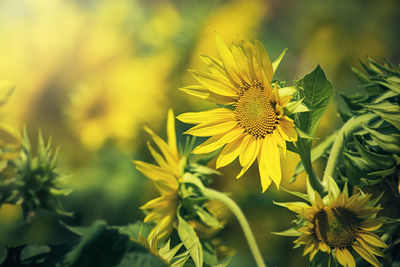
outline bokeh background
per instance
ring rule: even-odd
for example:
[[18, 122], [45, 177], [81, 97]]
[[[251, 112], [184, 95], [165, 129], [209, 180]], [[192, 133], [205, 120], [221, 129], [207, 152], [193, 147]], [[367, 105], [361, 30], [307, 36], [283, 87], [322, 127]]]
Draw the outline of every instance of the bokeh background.
[[[158, 0], [0, 0], [0, 78], [14, 81], [17, 87], [9, 102], [0, 109], [0, 121], [20, 130], [25, 123], [33, 141], [40, 128], [46, 138], [52, 136], [54, 143], [61, 148], [59, 171], [69, 175], [69, 184], [75, 191], [62, 201], [67, 209], [75, 212], [73, 219], [63, 219], [70, 224], [89, 225], [98, 218], [115, 225], [132, 223], [144, 217], [138, 207], [156, 195], [150, 182], [134, 169], [131, 159], [150, 160], [145, 144], [150, 138], [143, 133], [143, 126], [147, 125], [164, 137], [166, 113], [171, 106], [177, 114], [189, 111], [200, 111], [211, 105], [183, 93], [177, 88], [195, 83], [187, 68], [206, 70], [197, 56], [201, 53], [217, 56], [215, 41], [216, 32], [229, 44], [238, 34], [253, 40], [257, 37], [266, 47], [272, 59], [276, 58], [286, 47], [288, 51], [275, 77], [289, 84], [320, 64], [338, 92], [357, 91], [357, 82], [350, 69], [359, 66], [359, 60], [369, 56], [381, 63], [385, 57], [398, 64], [400, 60], [399, 41], [400, 2], [396, 0], [354, 0], [348, 1], [326, 0], [285, 1], [237, 0], [230, 1], [212, 0], [193, 1], [177, 0], [166, 1]], [[305, 266], [309, 259], [301, 257], [302, 249], [292, 250], [291, 238], [273, 236], [271, 232], [287, 229], [294, 218], [290, 212], [272, 204], [272, 200], [293, 200], [288, 194], [272, 187], [262, 195], [257, 170], [252, 167], [240, 181], [233, 178], [240, 168], [236, 163], [222, 169], [224, 176], [215, 177], [214, 187], [232, 194], [247, 215], [264, 256], [271, 266]], [[29, 227], [22, 226], [22, 212], [19, 206], [3, 205], [0, 209], [0, 239], [9, 245], [32, 244], [57, 244], [69, 239], [70, 234], [58, 224], [59, 217], [41, 212]], [[239, 225], [232, 218], [228, 225], [217, 237], [225, 244], [237, 250], [230, 266], [242, 266], [251, 261], [244, 237], [240, 233]], [[321, 140], [341, 123], [335, 112], [340, 99], [334, 99], [316, 134]], [[289, 153], [283, 166], [284, 179], [283, 186], [303, 191], [305, 175], [300, 175], [295, 183], [288, 184], [298, 160], [297, 156]], [[178, 140], [185, 140], [181, 133], [189, 127], [177, 122]], [[314, 164], [320, 173], [324, 162]]]

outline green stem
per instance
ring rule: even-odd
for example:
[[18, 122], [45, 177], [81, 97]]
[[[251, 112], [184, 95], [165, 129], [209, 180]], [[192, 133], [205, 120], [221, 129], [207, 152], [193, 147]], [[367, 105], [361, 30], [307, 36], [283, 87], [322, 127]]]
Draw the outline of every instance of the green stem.
[[364, 126], [367, 125], [374, 120], [378, 118], [378, 116], [372, 113], [368, 113], [357, 117], [353, 117], [346, 122], [339, 131], [332, 147], [325, 170], [324, 175], [324, 181], [326, 181], [326, 178], [330, 176], [335, 179], [337, 172], [338, 164], [342, 156], [342, 153], [344, 148], [345, 142], [348, 138], [352, 136], [352, 134], [359, 130]]
[[226, 205], [232, 212], [236, 217], [243, 231], [248, 243], [250, 249], [252, 253], [256, 263], [258, 267], [267, 267], [263, 260], [262, 256], [258, 247], [254, 236], [247, 220], [240, 208], [234, 201], [225, 194], [209, 188], [206, 188], [202, 190], [204, 194], [208, 199], [212, 199], [220, 201]]

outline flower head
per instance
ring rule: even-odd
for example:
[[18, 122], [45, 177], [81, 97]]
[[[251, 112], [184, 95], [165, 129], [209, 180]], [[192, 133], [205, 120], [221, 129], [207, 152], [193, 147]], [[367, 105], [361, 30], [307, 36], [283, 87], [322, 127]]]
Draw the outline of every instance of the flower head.
[[308, 195], [303, 195], [303, 198], [309, 201], [311, 205], [303, 202], [298, 202], [276, 203], [289, 209], [299, 214], [298, 227], [276, 234], [296, 236], [300, 236], [294, 242], [296, 246], [305, 245], [304, 254], [310, 254], [310, 261], [312, 261], [317, 252], [320, 251], [333, 254], [341, 265], [346, 266], [355, 266], [355, 261], [353, 255], [355, 251], [358, 254], [368, 262], [374, 266], [380, 266], [376, 256], [384, 257], [379, 248], [385, 248], [386, 244], [373, 232], [381, 227], [383, 223], [382, 219], [376, 217], [377, 212], [382, 209], [375, 205], [377, 201], [371, 200], [371, 194], [365, 194], [361, 191], [349, 197], [346, 189], [341, 192], [333, 179], [329, 177], [329, 194], [323, 198], [308, 185]]
[[230, 49], [225, 45], [218, 35], [216, 39], [221, 61], [208, 56], [202, 55], [201, 57], [208, 67], [210, 72], [191, 71], [200, 86], [191, 86], [181, 89], [187, 93], [227, 106], [223, 108], [219, 108], [197, 113], [187, 113], [177, 116], [182, 122], [197, 124], [185, 133], [197, 136], [212, 136], [207, 141], [195, 148], [194, 153], [208, 153], [223, 147], [217, 161], [217, 169], [230, 163], [238, 157], [242, 170], [236, 178], [241, 177], [257, 158], [260, 172], [263, 193], [273, 181], [279, 189], [281, 178], [280, 155], [280, 149], [286, 152], [286, 141], [297, 141], [297, 134], [293, 120], [287, 116], [295, 112], [304, 111], [304, 106], [299, 101], [290, 103], [292, 96], [297, 90], [293, 87], [282, 88], [276, 83], [272, 83], [272, 77], [282, 58], [284, 53], [272, 63], [263, 45], [257, 41], [253, 44], [245, 40], [237, 40]]
[[137, 169], [154, 182], [155, 185], [160, 194], [160, 196], [148, 202], [141, 207], [141, 209], [149, 211], [144, 220], [144, 222], [154, 222], [156, 224], [149, 234], [149, 240], [153, 239], [154, 235], [157, 234], [158, 239], [162, 240], [168, 237], [171, 233], [173, 229], [173, 224], [176, 218], [176, 214], [178, 202], [178, 181], [182, 180], [182, 178], [179, 165], [180, 159], [177, 148], [174, 117], [173, 111], [169, 109], [167, 126], [168, 144], [153, 132], [153, 131], [146, 127], [145, 130], [151, 135], [161, 154], [154, 149], [150, 143], [148, 143], [148, 148], [159, 166], [139, 161], [134, 161]]

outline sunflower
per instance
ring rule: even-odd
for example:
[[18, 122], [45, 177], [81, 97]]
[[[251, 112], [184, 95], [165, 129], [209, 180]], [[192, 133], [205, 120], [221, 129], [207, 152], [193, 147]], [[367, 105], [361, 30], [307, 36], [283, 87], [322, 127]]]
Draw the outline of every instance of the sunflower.
[[179, 165], [180, 159], [177, 148], [174, 117], [173, 111], [169, 109], [167, 126], [168, 144], [147, 127], [144, 129], [150, 134], [158, 148], [161, 154], [154, 149], [150, 143], [148, 143], [148, 149], [159, 166], [139, 161], [133, 161], [139, 171], [153, 181], [160, 194], [160, 196], [144, 204], [140, 209], [149, 210], [143, 222], [154, 222], [156, 224], [147, 238], [151, 241], [156, 234], [160, 240], [166, 239], [171, 233], [173, 229], [173, 225], [175, 221], [178, 202], [178, 182], [182, 180], [182, 177]]
[[272, 77], [285, 52], [283, 52], [272, 64], [263, 45], [257, 41], [253, 44], [243, 39], [234, 42], [230, 50], [217, 35], [216, 40], [221, 60], [203, 55], [201, 57], [208, 67], [210, 72], [191, 71], [195, 79], [199, 82], [201, 86], [191, 86], [180, 89], [185, 92], [226, 106], [222, 108], [218, 108], [202, 112], [188, 113], [182, 114], [177, 118], [186, 123], [197, 124], [185, 133], [203, 137], [211, 136], [207, 141], [196, 147], [193, 153], [199, 154], [211, 152], [223, 147], [217, 159], [216, 165], [217, 169], [230, 163], [238, 157], [242, 169], [237, 178], [241, 177], [257, 158], [263, 193], [273, 181], [278, 188], [281, 180], [280, 149], [286, 154], [286, 141], [297, 141], [297, 134], [293, 120], [287, 116], [290, 114], [307, 110], [299, 101], [290, 102], [293, 94], [297, 91], [295, 87], [289, 87], [281, 88], [277, 83], [272, 83]]
[[329, 177], [329, 194], [322, 199], [318, 193], [314, 191], [308, 183], [308, 195], [303, 195], [303, 198], [308, 200], [311, 205], [303, 202], [298, 202], [276, 203], [289, 209], [299, 214], [300, 219], [298, 227], [278, 234], [284, 235], [299, 236], [294, 242], [296, 246], [305, 245], [304, 254], [302, 255], [310, 254], [309, 259], [312, 261], [317, 252], [320, 251], [333, 254], [341, 265], [346, 266], [356, 266], [353, 255], [355, 251], [358, 254], [368, 262], [374, 266], [381, 266], [376, 256], [384, 257], [380, 249], [387, 246], [373, 231], [379, 229], [383, 224], [383, 219], [376, 218], [376, 214], [382, 208], [375, 206], [378, 199], [371, 200], [371, 194], [364, 194], [361, 190], [357, 193], [349, 197], [346, 188], [341, 192], [333, 179]]

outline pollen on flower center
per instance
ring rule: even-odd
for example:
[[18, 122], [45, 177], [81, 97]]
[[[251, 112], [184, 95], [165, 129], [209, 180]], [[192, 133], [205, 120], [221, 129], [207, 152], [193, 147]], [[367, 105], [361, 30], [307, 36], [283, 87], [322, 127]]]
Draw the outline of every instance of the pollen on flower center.
[[260, 82], [253, 82], [252, 86], [247, 84], [241, 87], [241, 92], [237, 97], [237, 101], [235, 105], [235, 117], [238, 121], [241, 127], [243, 127], [247, 132], [256, 137], [263, 138], [274, 131], [279, 121], [275, 109], [275, 103], [271, 102], [270, 97]]
[[314, 233], [318, 240], [325, 243], [332, 248], [336, 248], [343, 249], [349, 246], [356, 240], [357, 234], [359, 227], [359, 220], [354, 212], [342, 207], [336, 207], [334, 208], [326, 208], [322, 209], [315, 214], [313, 222], [314, 226]]

